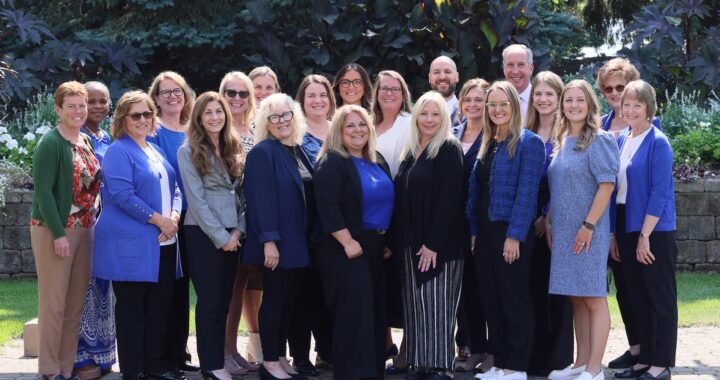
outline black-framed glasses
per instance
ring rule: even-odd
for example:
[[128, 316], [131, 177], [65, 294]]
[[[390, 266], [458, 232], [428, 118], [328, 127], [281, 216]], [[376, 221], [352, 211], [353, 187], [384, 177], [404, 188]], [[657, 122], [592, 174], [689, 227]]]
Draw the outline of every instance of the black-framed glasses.
[[241, 91], [229, 89], [225, 89], [225, 95], [230, 98], [234, 98], [234, 97], [238, 96], [243, 99], [245, 99], [249, 97], [249, 91]]
[[142, 118], [150, 120], [156, 115], [151, 111], [146, 111], [144, 112], [139, 112], [125, 115], [129, 117], [134, 121], [140, 121], [141, 119]]
[[347, 80], [349, 79], [347, 79], [340, 80], [340, 86], [344, 88], [348, 88], [352, 85], [354, 87], [361, 87], [363, 83], [361, 79]]
[[401, 88], [397, 87], [380, 87], [379, 92], [382, 93], [387, 94], [398, 95], [402, 90]]
[[172, 94], [173, 95], [177, 97], [179, 97], [182, 95], [184, 95], [184, 91], [180, 88], [173, 88], [175, 89], [171, 89], [163, 90], [159, 91], [159, 95], [165, 98], [170, 98]]
[[274, 114], [267, 117], [267, 120], [272, 123], [275, 124], [279, 123], [281, 120], [286, 121], [290, 121], [293, 119], [294, 115], [293, 111], [287, 111], [283, 113], [278, 115], [279, 114]]
[[607, 94], [611, 94], [613, 91], [614, 89], [617, 93], [621, 93], [624, 91], [625, 85], [618, 85], [614, 86], [607, 86], [603, 87], [603, 93]]

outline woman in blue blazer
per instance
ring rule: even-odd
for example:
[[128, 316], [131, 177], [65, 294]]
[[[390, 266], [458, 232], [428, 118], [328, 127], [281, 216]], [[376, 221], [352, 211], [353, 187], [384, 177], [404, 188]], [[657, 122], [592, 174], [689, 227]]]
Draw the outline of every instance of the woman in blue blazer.
[[308, 247], [306, 237], [307, 213], [306, 202], [314, 197], [312, 191], [312, 166], [299, 144], [302, 139], [304, 122], [302, 112], [296, 102], [286, 94], [273, 94], [262, 101], [255, 120], [257, 143], [247, 156], [245, 179], [245, 193], [247, 205], [247, 218], [248, 236], [245, 244], [243, 262], [261, 266], [264, 295], [259, 314], [261, 344], [264, 361], [259, 373], [262, 379], [287, 378], [298, 373], [289, 364], [285, 356], [285, 351], [292, 304], [304, 272], [309, 263]]
[[620, 137], [620, 167], [615, 195], [615, 225], [617, 249], [611, 251], [615, 259], [621, 262], [623, 280], [626, 284], [633, 317], [638, 323], [640, 351], [636, 365], [614, 375], [619, 378], [667, 379], [671, 377], [669, 368], [674, 366], [677, 341], [677, 326], [678, 320], [675, 266], [677, 251], [675, 239], [675, 204], [672, 172], [673, 152], [666, 136], [651, 122], [657, 109], [655, 91], [649, 84], [640, 79], [627, 84], [621, 98], [623, 117], [630, 126], [632, 131]]
[[173, 379], [173, 375], [161, 360], [164, 328], [167, 323], [173, 282], [178, 271], [176, 236], [182, 200], [176, 181], [176, 174], [160, 148], [146, 141], [146, 137], [155, 130], [155, 105], [146, 93], [132, 90], [121, 97], [114, 114], [111, 132], [116, 141], [107, 150], [103, 161], [104, 183], [103, 211], [96, 227], [93, 276], [112, 281], [116, 301], [116, 320], [119, 360], [124, 379], [141, 379], [150, 376]]

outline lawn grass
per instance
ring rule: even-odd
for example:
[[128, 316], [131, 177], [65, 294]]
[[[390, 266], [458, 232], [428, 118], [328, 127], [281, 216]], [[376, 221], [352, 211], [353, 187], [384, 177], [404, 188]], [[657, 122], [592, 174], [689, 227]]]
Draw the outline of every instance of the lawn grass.
[[[677, 273], [678, 292], [679, 322], [681, 327], [700, 325], [709, 325], [720, 326], [720, 275], [716, 274], [690, 273]], [[10, 280], [0, 280], [0, 345], [12, 338], [21, 338], [23, 325], [27, 321], [37, 316], [37, 279]], [[615, 297], [613, 284], [608, 300], [613, 327], [622, 327], [622, 322]], [[195, 334], [195, 313], [196, 295], [191, 286], [190, 297], [191, 310], [190, 321], [190, 328], [191, 334]], [[240, 327], [241, 335], [247, 330], [243, 320]]]

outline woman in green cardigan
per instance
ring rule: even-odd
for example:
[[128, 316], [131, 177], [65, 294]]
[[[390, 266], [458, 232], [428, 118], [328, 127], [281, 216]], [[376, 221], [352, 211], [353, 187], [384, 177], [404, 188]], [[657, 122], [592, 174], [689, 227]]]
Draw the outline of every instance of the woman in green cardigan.
[[38, 278], [39, 353], [38, 370], [44, 380], [60, 380], [71, 378], [76, 353], [81, 316], [92, 267], [93, 234], [97, 211], [96, 203], [101, 181], [100, 165], [94, 155], [90, 140], [79, 132], [87, 118], [87, 91], [81, 83], [73, 81], [61, 84], [54, 94], [55, 110], [59, 120], [58, 126], [43, 137], [36, 147], [33, 158], [34, 193], [30, 226], [31, 242]]

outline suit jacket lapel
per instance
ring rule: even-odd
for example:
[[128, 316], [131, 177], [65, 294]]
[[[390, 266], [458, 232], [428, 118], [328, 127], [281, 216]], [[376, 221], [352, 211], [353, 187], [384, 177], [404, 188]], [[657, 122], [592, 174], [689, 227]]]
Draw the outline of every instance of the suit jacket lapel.
[[348, 158], [343, 160], [346, 167], [348, 171], [350, 180], [356, 192], [357, 197], [361, 203], [362, 201], [362, 195], [363, 195], [361, 182], [357, 168], [352, 158]]
[[280, 141], [276, 140], [272, 140], [275, 153], [279, 159], [280, 164], [286, 169], [304, 197], [304, 189], [297, 165], [297, 163], [290, 155]]

